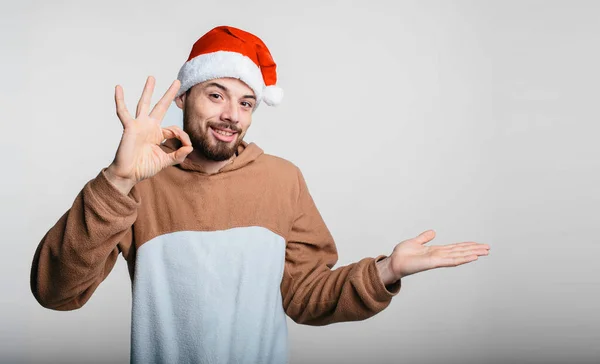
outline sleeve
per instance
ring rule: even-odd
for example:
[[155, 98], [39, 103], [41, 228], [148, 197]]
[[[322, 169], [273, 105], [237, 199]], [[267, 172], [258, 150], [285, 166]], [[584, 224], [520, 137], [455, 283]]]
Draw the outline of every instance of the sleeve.
[[376, 264], [384, 255], [373, 258], [365, 258], [355, 263], [332, 270], [338, 258], [336, 246], [332, 237], [315, 205], [300, 171], [298, 169], [299, 189], [294, 222], [287, 239], [284, 273], [281, 287], [284, 307], [286, 314], [297, 323], [311, 325], [325, 325], [337, 322], [364, 320], [385, 309], [400, 289], [400, 280], [386, 287], [379, 276]]
[[72, 206], [45, 235], [39, 244], [34, 256], [31, 269], [30, 284], [33, 295], [43, 307], [58, 310], [72, 310], [82, 307], [89, 299], [98, 286], [108, 275], [114, 266], [121, 249], [132, 245], [132, 226], [136, 219], [140, 200], [135, 186], [127, 197], [117, 190], [108, 180], [102, 170], [96, 178], [88, 182], [77, 196]]

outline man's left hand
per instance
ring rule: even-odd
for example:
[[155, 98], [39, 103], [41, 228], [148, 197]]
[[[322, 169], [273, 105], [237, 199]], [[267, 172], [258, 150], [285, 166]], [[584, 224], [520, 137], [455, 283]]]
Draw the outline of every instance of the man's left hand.
[[377, 267], [383, 282], [387, 285], [393, 283], [402, 278], [412, 274], [436, 268], [445, 267], [453, 267], [477, 260], [479, 256], [484, 256], [489, 254], [489, 245], [472, 242], [465, 242], [441, 246], [426, 246], [425, 244], [434, 239], [436, 233], [432, 230], [428, 230], [416, 237], [402, 242], [397, 245], [390, 256], [378, 262]]

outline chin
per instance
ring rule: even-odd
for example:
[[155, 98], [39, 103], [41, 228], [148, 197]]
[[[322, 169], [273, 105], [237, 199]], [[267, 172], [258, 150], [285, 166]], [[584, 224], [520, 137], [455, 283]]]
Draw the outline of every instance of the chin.
[[208, 159], [215, 161], [224, 161], [230, 159], [235, 153], [240, 142], [239, 140], [235, 140], [227, 143], [219, 141], [218, 144], [214, 145], [209, 148], [199, 148]]

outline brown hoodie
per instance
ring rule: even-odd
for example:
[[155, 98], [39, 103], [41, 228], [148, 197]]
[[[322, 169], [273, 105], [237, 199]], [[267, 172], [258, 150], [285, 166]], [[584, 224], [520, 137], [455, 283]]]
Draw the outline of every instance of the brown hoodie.
[[[60, 310], [72, 310], [83, 306], [112, 269], [120, 253], [127, 259], [133, 286], [131, 361], [140, 363], [161, 362], [188, 362], [219, 363], [223, 362], [280, 363], [288, 361], [286, 314], [298, 323], [317, 325], [366, 319], [386, 308], [400, 289], [400, 281], [385, 288], [374, 264], [385, 256], [363, 259], [358, 262], [332, 270], [337, 260], [336, 245], [310, 195], [300, 170], [287, 160], [265, 154], [255, 143], [243, 143], [238, 150], [238, 157], [215, 174], [207, 175], [189, 159], [137, 184], [126, 197], [107, 180], [103, 170], [83, 188], [70, 208], [42, 239], [34, 257], [31, 274], [31, 289], [37, 300], [45, 307]], [[169, 140], [161, 147], [170, 152], [179, 146], [175, 140]]]

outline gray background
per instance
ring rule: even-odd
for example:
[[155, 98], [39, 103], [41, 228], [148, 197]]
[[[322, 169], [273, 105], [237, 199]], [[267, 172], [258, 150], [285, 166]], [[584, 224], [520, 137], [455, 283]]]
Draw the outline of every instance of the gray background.
[[[93, 2], [71, 1], [26, 1], [2, 3], [0, 30], [1, 43], [2, 201], [0, 209], [2, 234], [0, 354], [1, 362], [127, 362], [129, 353], [130, 283], [123, 258], [84, 308], [70, 312], [55, 312], [41, 308], [28, 290], [30, 262], [39, 240], [71, 204], [81, 187], [112, 161], [122, 130], [114, 112], [113, 89], [122, 83], [129, 108], [134, 109], [147, 75], [157, 77], [156, 102], [174, 78], [196, 39], [215, 25], [230, 24], [258, 34], [269, 46], [279, 67], [280, 85], [287, 93], [278, 108], [260, 106], [246, 140], [257, 142], [266, 152], [289, 159], [302, 169], [317, 204], [338, 245], [341, 265], [379, 254], [389, 254], [396, 243], [431, 228], [438, 232], [432, 245], [472, 240], [492, 245], [491, 255], [467, 266], [426, 272], [404, 279], [402, 291], [385, 311], [369, 320], [321, 327], [300, 326], [290, 321], [291, 363], [439, 363], [600, 363], [600, 277], [598, 224], [599, 182], [598, 135], [600, 2], [592, 1], [328, 1], [235, 1], [109, 1]], [[180, 124], [181, 112], [172, 108], [164, 124]]]

